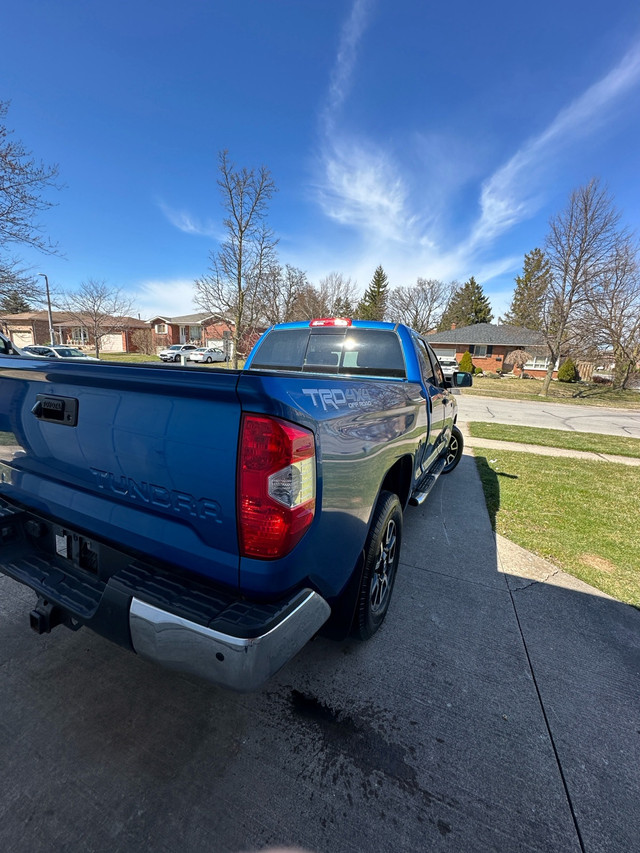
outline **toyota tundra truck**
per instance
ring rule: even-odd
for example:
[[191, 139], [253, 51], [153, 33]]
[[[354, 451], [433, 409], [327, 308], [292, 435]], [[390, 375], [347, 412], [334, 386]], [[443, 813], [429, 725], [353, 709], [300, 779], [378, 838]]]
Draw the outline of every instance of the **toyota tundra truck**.
[[453, 388], [471, 385], [471, 375], [458, 372], [446, 378], [427, 340], [403, 324], [330, 318], [270, 327], [256, 344], [242, 370], [154, 364], [77, 363], [61, 359], [29, 358], [6, 342], [0, 360], [0, 570], [36, 593], [29, 622], [39, 635], [61, 624], [74, 631], [86, 627], [149, 660], [239, 691], [256, 689], [293, 657], [319, 631], [336, 638], [352, 634], [366, 640], [380, 628], [389, 606], [401, 550], [403, 515], [408, 506], [423, 503], [438, 477], [455, 469], [463, 449]]

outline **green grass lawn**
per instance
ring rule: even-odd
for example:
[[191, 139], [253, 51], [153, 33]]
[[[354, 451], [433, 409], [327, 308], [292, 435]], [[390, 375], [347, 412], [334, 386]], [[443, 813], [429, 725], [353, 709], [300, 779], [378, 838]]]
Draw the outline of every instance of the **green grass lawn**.
[[542, 456], [515, 451], [491, 451], [488, 455], [476, 448], [476, 461], [493, 527], [500, 534], [524, 548], [546, 559], [570, 574], [620, 600], [640, 607], [640, 531], [637, 523], [640, 488], [640, 469], [615, 463]]
[[543, 380], [533, 379], [505, 378], [493, 379], [482, 376], [474, 376], [472, 388], [461, 389], [461, 394], [513, 399], [532, 400], [543, 402], [561, 402], [579, 405], [602, 406], [640, 410], [640, 391], [619, 391], [606, 386], [583, 383], [563, 383], [554, 381], [550, 384], [548, 397], [540, 397]]
[[468, 427], [472, 437], [514, 442], [575, 450], [640, 458], [640, 439], [571, 431], [480, 422], [469, 422]]
[[14, 445], [18, 444], [14, 434], [11, 432], [0, 432], [0, 446]]
[[120, 353], [100, 352], [100, 359], [106, 361], [124, 363], [143, 363], [156, 361], [160, 362], [160, 360], [157, 356], [140, 353]]

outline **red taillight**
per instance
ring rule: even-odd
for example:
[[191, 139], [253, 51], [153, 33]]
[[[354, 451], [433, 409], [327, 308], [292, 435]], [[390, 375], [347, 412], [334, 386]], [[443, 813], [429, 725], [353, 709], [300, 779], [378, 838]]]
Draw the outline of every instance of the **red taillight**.
[[312, 522], [315, 510], [315, 440], [311, 431], [278, 419], [266, 416], [247, 414], [242, 418], [238, 467], [238, 511], [240, 555], [268, 559], [279, 558], [289, 553], [301, 538]]
[[320, 319], [315, 319], [310, 322], [310, 327], [323, 327], [327, 326], [342, 327], [352, 326], [352, 320], [349, 318], [318, 318]]

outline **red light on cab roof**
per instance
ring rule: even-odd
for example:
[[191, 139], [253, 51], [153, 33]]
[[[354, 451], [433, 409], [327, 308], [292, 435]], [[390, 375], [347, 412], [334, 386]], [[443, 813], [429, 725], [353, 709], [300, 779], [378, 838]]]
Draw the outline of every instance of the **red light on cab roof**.
[[352, 320], [349, 318], [318, 318], [320, 319], [315, 319], [310, 322], [310, 327], [322, 327], [333, 326], [346, 327], [352, 325]]

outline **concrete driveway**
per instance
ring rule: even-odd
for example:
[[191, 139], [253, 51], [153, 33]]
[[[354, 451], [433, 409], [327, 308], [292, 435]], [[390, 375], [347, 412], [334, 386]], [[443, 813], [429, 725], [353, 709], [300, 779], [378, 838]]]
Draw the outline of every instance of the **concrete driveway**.
[[640, 839], [640, 612], [599, 595], [587, 587], [563, 588], [561, 578], [527, 563], [527, 553], [497, 552], [473, 459], [465, 455], [455, 473], [441, 479], [423, 507], [407, 511], [401, 568], [386, 625], [369, 643], [314, 641], [258, 694], [236, 695], [155, 667], [85, 631], [73, 634], [62, 628], [39, 638], [27, 626], [32, 593], [0, 575], [0, 771], [0, 839], [11, 853], [47, 851], [243, 851], [278, 844], [298, 845], [319, 853], [413, 851], [546, 851], [632, 851]]

